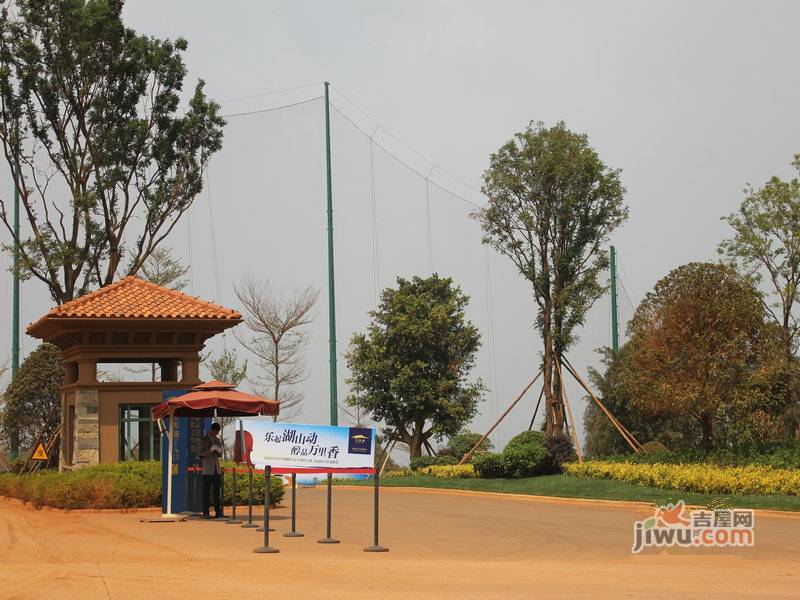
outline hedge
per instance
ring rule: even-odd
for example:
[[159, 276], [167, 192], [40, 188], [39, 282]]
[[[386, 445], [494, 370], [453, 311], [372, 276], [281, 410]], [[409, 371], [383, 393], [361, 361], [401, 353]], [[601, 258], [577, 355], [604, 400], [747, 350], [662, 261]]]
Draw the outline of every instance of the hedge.
[[423, 468], [419, 470], [419, 474], [431, 475], [437, 478], [473, 478], [477, 476], [474, 466], [471, 464], [455, 465], [435, 465]]
[[659, 488], [704, 493], [778, 495], [800, 495], [800, 471], [793, 469], [777, 469], [767, 466], [752, 465], [737, 467], [725, 467], [707, 464], [641, 464], [590, 460], [581, 464], [574, 462], [564, 464], [565, 472], [570, 475], [594, 478], [612, 479]]
[[[94, 465], [60, 474], [55, 471], [45, 471], [24, 475], [13, 473], [0, 473], [0, 496], [15, 498], [32, 503], [35, 507], [48, 506], [65, 509], [93, 508], [100, 509], [120, 509], [157, 506], [161, 506], [161, 464], [157, 461], [126, 461], [119, 463]], [[270, 493], [271, 503], [280, 504], [285, 492], [284, 486], [280, 478], [272, 477]], [[256, 474], [254, 478], [254, 504], [263, 504], [264, 478]], [[240, 503], [247, 503], [247, 476], [242, 474], [238, 480], [237, 498]], [[223, 499], [225, 503], [230, 503], [232, 496], [232, 476], [226, 473]]]
[[789, 443], [768, 448], [742, 447], [735, 449], [718, 449], [708, 453], [701, 450], [693, 450], [673, 452], [666, 451], [636, 454], [627, 454], [597, 457], [600, 460], [607, 462], [619, 462], [645, 464], [691, 464], [704, 463], [722, 466], [742, 466], [753, 465], [768, 466], [778, 469], [800, 469], [800, 442]]
[[60, 474], [54, 470], [24, 475], [13, 473], [0, 474], [0, 495], [20, 499], [31, 503], [38, 508], [44, 505], [64, 509], [93, 508], [127, 508], [155, 506], [161, 504], [161, 464], [156, 461], [128, 461], [120, 463], [95, 465]]
[[451, 455], [437, 455], [435, 456], [421, 456], [411, 459], [410, 464], [410, 469], [414, 471], [418, 471], [421, 469], [432, 466], [453, 465], [458, 463], [459, 459]]

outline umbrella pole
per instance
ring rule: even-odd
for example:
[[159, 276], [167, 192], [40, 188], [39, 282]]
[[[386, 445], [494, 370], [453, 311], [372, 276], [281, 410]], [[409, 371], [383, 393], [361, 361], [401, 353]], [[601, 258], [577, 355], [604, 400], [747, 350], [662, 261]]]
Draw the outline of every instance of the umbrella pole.
[[172, 517], [172, 489], [173, 453], [174, 421], [175, 421], [174, 412], [170, 412], [170, 421], [168, 435], [168, 459], [167, 488], [167, 513], [163, 516]]

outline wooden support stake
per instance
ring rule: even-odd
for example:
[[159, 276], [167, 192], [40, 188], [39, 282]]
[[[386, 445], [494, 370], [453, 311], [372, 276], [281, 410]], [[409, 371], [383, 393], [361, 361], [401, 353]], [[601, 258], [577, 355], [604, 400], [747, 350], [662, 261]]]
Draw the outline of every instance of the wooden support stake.
[[543, 386], [540, 392], [532, 417], [528, 430], [530, 431], [532, 428], [534, 424], [535, 418], [538, 412], [539, 407], [543, 396], [544, 394], [544, 386]]
[[392, 442], [391, 448], [387, 451], [384, 459], [380, 467], [378, 475], [381, 476], [390, 457], [390, 454], [396, 445], [397, 439], [393, 439]]
[[620, 434], [636, 453], [640, 453], [641, 444], [635, 438], [610, 412], [605, 406], [594, 394], [589, 387], [580, 376], [576, 372], [567, 358], [562, 356], [565, 366], [570, 373], [602, 410], [615, 426]]
[[432, 447], [428, 440], [424, 440], [423, 443], [429, 454], [429, 456], [435, 456], [435, 452]]
[[568, 427], [571, 431], [575, 446], [580, 465], [583, 463], [583, 457], [577, 433], [576, 425], [569, 401], [566, 393], [565, 384], [562, 373], [561, 365], [560, 361], [556, 360], [563, 403], [566, 407], [569, 418], [569, 423], [572, 425]]
[[480, 439], [462, 458], [458, 464], [460, 465], [466, 463], [485, 440], [494, 430], [507, 415], [522, 398], [525, 394], [535, 382], [543, 373], [543, 369], [540, 369], [537, 374], [522, 391], [505, 411], [495, 422], [490, 428]]
[[641, 445], [632, 434], [610, 411], [591, 391], [588, 386], [568, 363], [567, 367], [570, 372], [588, 393], [609, 419], [624, 439], [636, 453], [639, 453]]

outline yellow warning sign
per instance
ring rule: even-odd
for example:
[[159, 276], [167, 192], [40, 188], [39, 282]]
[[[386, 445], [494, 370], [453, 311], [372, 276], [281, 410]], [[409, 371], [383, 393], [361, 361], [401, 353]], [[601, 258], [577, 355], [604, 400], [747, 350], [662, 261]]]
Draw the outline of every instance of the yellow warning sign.
[[47, 460], [48, 456], [44, 447], [42, 443], [39, 443], [35, 451], [31, 457], [32, 460]]

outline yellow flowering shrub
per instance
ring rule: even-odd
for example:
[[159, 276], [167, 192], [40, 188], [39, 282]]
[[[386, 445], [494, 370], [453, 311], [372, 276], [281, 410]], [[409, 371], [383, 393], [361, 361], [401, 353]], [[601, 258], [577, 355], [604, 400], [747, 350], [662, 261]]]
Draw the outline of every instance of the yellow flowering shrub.
[[431, 466], [422, 468], [417, 471], [421, 474], [431, 475], [438, 478], [472, 478], [476, 477], [476, 473], [473, 464], [464, 464], [462, 465], [449, 465]]
[[800, 470], [790, 469], [778, 469], [767, 466], [755, 465], [727, 467], [700, 463], [696, 464], [639, 464], [620, 462], [596, 461], [586, 461], [582, 464], [574, 462], [564, 464], [564, 473], [575, 476], [621, 480], [626, 482], [660, 488], [706, 493], [777, 495], [800, 495]]
[[414, 475], [414, 472], [409, 469], [398, 469], [396, 470], [388, 471], [382, 474], [380, 478], [387, 478], [406, 477]]

